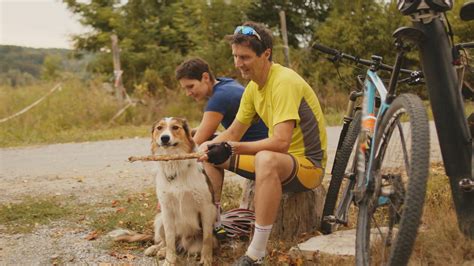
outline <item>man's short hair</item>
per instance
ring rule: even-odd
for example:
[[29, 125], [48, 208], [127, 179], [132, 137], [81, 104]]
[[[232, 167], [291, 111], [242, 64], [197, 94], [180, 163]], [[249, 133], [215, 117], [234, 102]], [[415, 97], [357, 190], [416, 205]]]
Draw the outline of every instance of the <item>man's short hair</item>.
[[184, 78], [189, 79], [193, 79], [201, 81], [203, 73], [207, 72], [209, 75], [211, 80], [213, 81], [214, 77], [212, 73], [208, 63], [204, 60], [200, 58], [194, 58], [187, 60], [182, 63], [177, 67], [175, 73], [177, 81]]
[[254, 29], [259, 35], [260, 39], [254, 35], [247, 35], [238, 33], [226, 36], [226, 39], [229, 40], [230, 44], [237, 44], [246, 46], [251, 49], [259, 56], [267, 49], [271, 49], [271, 53], [269, 58], [270, 62], [272, 60], [273, 44], [272, 35], [270, 31], [262, 24], [255, 22], [251, 21], [247, 21], [242, 24], [242, 26], [248, 26]]

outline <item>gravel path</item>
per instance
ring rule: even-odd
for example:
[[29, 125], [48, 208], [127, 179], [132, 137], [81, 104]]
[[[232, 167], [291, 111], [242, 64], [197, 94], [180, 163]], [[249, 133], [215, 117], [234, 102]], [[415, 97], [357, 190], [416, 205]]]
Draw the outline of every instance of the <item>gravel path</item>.
[[[127, 191], [131, 192], [140, 191], [153, 185], [154, 165], [149, 162], [140, 162], [130, 163], [126, 161], [128, 157], [134, 155], [149, 155], [149, 139], [143, 138], [93, 142], [57, 144], [51, 145], [0, 149], [0, 205], [20, 201], [26, 196], [63, 195], [72, 195], [81, 202], [94, 203], [111, 197], [117, 193]], [[84, 239], [89, 229], [80, 224], [76, 224], [69, 222], [59, 221], [46, 226], [39, 227], [31, 234], [22, 234], [12, 235], [0, 234], [0, 265], [45, 265], [57, 262], [71, 264], [127, 263], [129, 259], [111, 255], [105, 247], [108, 238], [104, 237], [94, 241], [89, 241]], [[328, 166], [332, 165], [333, 158], [340, 130], [340, 127], [329, 127], [328, 132]], [[133, 264], [153, 264], [155, 260], [139, 255], [133, 258]], [[433, 132], [432, 135], [432, 159], [439, 160], [437, 149], [437, 142], [433, 143]]]

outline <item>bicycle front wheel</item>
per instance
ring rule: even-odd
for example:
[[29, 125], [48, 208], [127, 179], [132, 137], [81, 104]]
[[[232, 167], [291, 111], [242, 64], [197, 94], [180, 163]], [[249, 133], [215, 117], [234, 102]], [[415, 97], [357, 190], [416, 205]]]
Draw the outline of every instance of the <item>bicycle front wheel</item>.
[[425, 196], [429, 165], [429, 125], [425, 109], [418, 96], [410, 94], [403, 94], [396, 98], [377, 126], [377, 134], [374, 141], [375, 155], [370, 167], [372, 176], [369, 188], [364, 198], [359, 204], [359, 209], [356, 242], [356, 259], [358, 265], [406, 265], [410, 257], [419, 227]]

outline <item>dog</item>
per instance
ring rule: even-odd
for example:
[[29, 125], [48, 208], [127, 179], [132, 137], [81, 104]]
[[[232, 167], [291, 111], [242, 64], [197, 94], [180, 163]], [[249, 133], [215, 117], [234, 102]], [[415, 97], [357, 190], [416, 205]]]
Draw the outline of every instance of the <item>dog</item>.
[[[152, 255], [165, 252], [165, 265], [176, 265], [177, 257], [176, 246], [180, 247], [189, 254], [195, 254], [200, 253], [201, 257], [200, 263], [206, 265], [212, 265], [212, 258], [213, 250], [217, 245], [217, 240], [213, 235], [213, 225], [216, 219], [217, 210], [213, 200], [212, 186], [204, 172], [201, 164], [194, 159], [187, 160], [157, 161], [158, 169], [156, 176], [156, 194], [161, 207], [161, 213], [156, 214], [154, 225], [154, 240], [155, 244], [146, 250], [145, 254]], [[153, 125], [151, 146], [152, 154], [157, 155], [186, 154], [196, 151], [196, 146], [192, 138], [190, 129], [185, 119], [172, 117], [168, 117], [158, 121]]]

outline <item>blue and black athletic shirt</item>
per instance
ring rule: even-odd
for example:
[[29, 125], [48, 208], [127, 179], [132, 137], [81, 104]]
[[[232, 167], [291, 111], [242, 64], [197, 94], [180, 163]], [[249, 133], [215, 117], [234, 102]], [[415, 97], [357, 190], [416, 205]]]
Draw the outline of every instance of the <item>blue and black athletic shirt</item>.
[[[220, 112], [223, 116], [221, 124], [226, 129], [231, 125], [238, 111], [242, 95], [244, 91], [244, 87], [236, 81], [230, 78], [222, 78], [217, 78], [218, 82], [213, 88], [213, 94], [209, 99], [205, 108], [204, 111]], [[257, 119], [250, 127], [240, 141], [253, 141], [263, 139], [268, 137], [268, 129], [261, 119]]]

